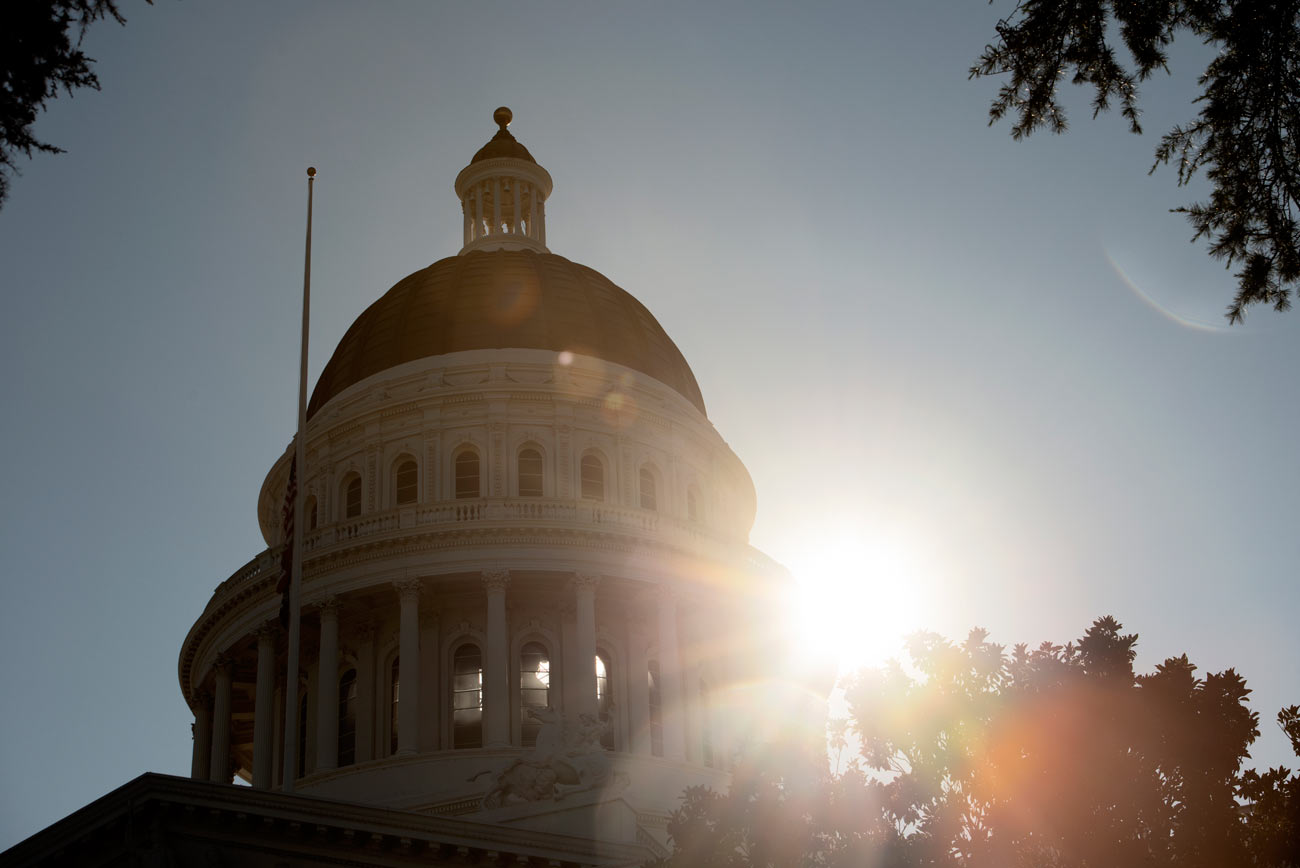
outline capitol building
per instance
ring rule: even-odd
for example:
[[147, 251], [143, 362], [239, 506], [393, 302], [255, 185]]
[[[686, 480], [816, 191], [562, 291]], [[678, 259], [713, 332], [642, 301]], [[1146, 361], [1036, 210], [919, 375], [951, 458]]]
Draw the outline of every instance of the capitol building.
[[265, 549], [220, 582], [179, 649], [179, 683], [194, 720], [191, 778], [145, 774], [0, 855], [0, 865], [284, 865], [639, 866], [669, 855], [668, 818], [688, 786], [725, 790], [736, 754], [776, 737], [784, 704], [779, 663], [790, 649], [779, 617], [790, 574], [748, 544], [757, 498], [746, 468], [709, 421], [703, 394], [685, 357], [645, 306], [602, 274], [549, 251], [546, 212], [553, 179], [509, 130], [511, 112], [495, 112], [497, 131], [455, 178], [464, 247], [401, 280], [361, 312], [335, 348], [312, 392], [304, 441], [300, 668], [295, 683], [286, 683], [287, 637], [278, 617], [292, 446], [268, 469], [257, 503]]

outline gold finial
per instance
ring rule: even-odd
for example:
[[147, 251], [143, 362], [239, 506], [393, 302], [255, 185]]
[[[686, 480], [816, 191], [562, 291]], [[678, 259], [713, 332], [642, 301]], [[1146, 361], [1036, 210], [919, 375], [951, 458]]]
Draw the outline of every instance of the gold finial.
[[493, 115], [494, 122], [498, 124], [503, 132], [511, 121], [513, 116], [511, 110], [507, 107], [502, 106], [496, 109]]
[[309, 178], [314, 178], [316, 174], [316, 170], [315, 167], [309, 167], [307, 170], [307, 174]]

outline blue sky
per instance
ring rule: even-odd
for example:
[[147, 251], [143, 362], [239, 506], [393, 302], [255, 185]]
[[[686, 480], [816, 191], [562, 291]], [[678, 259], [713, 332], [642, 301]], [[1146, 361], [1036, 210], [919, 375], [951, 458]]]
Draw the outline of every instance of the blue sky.
[[1090, 120], [1085, 93], [1071, 95], [1072, 131], [1017, 143], [985, 117], [997, 83], [966, 78], [1005, 3], [859, 3], [269, 4], [122, 0], [128, 26], [99, 22], [86, 39], [104, 90], [54, 100], [35, 131], [70, 153], [26, 162], [1, 213], [0, 442], [9, 461], [0, 518], [0, 753], [9, 783], [0, 790], [0, 847], [5, 847], [146, 770], [188, 774], [191, 719], [175, 680], [179, 643], [216, 585], [261, 549], [254, 506], [263, 475], [293, 434], [306, 165], [317, 165], [312, 379], [352, 319], [399, 278], [460, 249], [454, 176], [493, 131], [492, 109], [510, 105], [516, 134], [556, 179], [547, 222], [551, 251], [599, 269], [653, 310], [693, 366], [714, 424], [751, 470], [760, 500], [752, 542], [801, 573], [840, 572], [853, 583], [851, 623], [873, 643], [857, 653], [870, 659], [917, 627], [959, 636], [978, 624], [1004, 643], [1076, 639], [1095, 616], [1113, 614], [1140, 636], [1139, 667], [1185, 652], [1206, 672], [1235, 667], [1247, 677], [1261, 722], [1258, 763], [1292, 762], [1271, 717], [1300, 698], [1297, 407], [1290, 378], [1300, 362], [1300, 317], [1253, 309], [1242, 327], [1221, 319], [1234, 282], [1168, 210], [1205, 190], [1176, 188], [1172, 171], [1146, 172], [1158, 134], [1188, 117], [1205, 48], [1180, 46], [1174, 73], [1144, 86], [1146, 136], [1130, 136], [1118, 116]]

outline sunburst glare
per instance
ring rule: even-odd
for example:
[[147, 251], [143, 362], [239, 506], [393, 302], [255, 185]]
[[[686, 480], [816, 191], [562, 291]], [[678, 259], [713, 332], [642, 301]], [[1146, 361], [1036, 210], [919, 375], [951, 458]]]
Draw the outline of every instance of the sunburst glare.
[[915, 540], [897, 531], [874, 532], [865, 524], [849, 524], [834, 528], [789, 557], [795, 598], [789, 610], [798, 647], [808, 659], [835, 665], [841, 675], [864, 666], [877, 666], [901, 654], [904, 637], [926, 626], [927, 596], [921, 549]]

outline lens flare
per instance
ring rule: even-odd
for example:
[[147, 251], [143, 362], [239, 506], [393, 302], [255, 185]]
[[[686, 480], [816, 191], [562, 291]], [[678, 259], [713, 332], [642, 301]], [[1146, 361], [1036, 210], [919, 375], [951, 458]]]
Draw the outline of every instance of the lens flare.
[[877, 666], [901, 654], [905, 636], [925, 626], [926, 596], [918, 561], [918, 550], [899, 534], [873, 535], [862, 526], [849, 526], [811, 542], [800, 554], [789, 558], [794, 580], [790, 627], [798, 639], [799, 650], [811, 660], [833, 663], [842, 675], [863, 666]]

